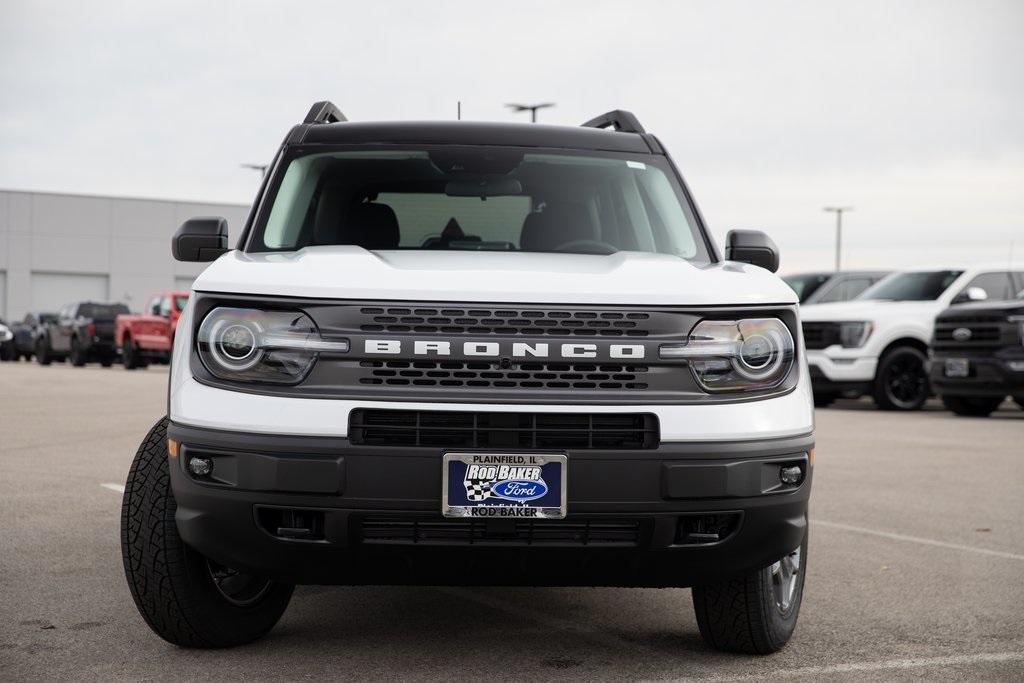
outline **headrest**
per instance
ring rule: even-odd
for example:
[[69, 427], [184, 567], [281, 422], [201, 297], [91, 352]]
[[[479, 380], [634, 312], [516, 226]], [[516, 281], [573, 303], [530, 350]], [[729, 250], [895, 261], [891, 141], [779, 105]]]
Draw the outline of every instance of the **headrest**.
[[529, 213], [524, 221], [520, 238], [520, 249], [526, 251], [551, 251], [560, 246], [577, 240], [593, 240], [597, 238], [590, 215], [585, 206], [577, 202], [567, 204], [546, 204], [542, 211]]
[[392, 249], [398, 247], [400, 239], [399, 227], [395, 213], [389, 205], [373, 203], [361, 203], [349, 206], [345, 202], [346, 196], [341, 193], [324, 191], [321, 195], [317, 208], [314, 226], [314, 244], [323, 245], [349, 244], [360, 246], [367, 249]]

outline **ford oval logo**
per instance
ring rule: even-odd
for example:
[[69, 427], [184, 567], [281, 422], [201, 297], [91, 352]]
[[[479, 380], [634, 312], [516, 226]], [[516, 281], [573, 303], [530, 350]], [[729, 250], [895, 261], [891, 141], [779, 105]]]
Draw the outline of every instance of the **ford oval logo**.
[[955, 341], [964, 342], [968, 341], [972, 335], [970, 328], [960, 327], [953, 330], [952, 337]]
[[502, 499], [513, 501], [522, 502], [533, 500], [543, 497], [548, 492], [548, 488], [543, 480], [512, 479], [495, 483], [491, 488], [492, 495]]

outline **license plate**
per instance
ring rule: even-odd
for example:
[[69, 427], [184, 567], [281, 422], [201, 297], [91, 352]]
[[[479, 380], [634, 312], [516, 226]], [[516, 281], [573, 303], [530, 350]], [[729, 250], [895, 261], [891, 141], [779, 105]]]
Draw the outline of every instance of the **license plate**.
[[945, 375], [948, 377], [968, 377], [970, 365], [968, 359], [945, 359]]
[[443, 471], [442, 514], [447, 517], [562, 519], [566, 516], [566, 458], [565, 454], [460, 453], [450, 452], [443, 455]]

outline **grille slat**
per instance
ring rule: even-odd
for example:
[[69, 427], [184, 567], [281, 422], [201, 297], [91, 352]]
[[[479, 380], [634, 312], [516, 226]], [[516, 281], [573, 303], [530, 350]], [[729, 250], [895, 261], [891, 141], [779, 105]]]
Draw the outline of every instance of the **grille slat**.
[[644, 523], [639, 519], [607, 520], [517, 520], [514, 525], [496, 530], [483, 519], [413, 519], [383, 516], [367, 516], [360, 521], [360, 540], [365, 544], [425, 545], [518, 545], [522, 546], [541, 545], [610, 546], [626, 547], [639, 545]]
[[[936, 320], [933, 342], [934, 350], [953, 351], [958, 350], [969, 351], [995, 350], [1001, 347], [1019, 343], [1019, 334], [1017, 325], [1011, 322], [1003, 315], [974, 315], [970, 316], [941, 317]], [[954, 339], [954, 331], [963, 327], [971, 332], [969, 338], [965, 340]]]
[[656, 448], [661, 440], [656, 416], [648, 414], [595, 413], [591, 414], [473, 412], [357, 409], [350, 412], [349, 437], [354, 445], [431, 447], [452, 448], [518, 448], [531, 450], [542, 449], [600, 449], [615, 450]]
[[[370, 385], [382, 384], [407, 385], [410, 379], [420, 386], [524, 388], [596, 388], [632, 391], [642, 391], [648, 388], [646, 377], [650, 367], [641, 365], [600, 365], [601, 372], [593, 372], [599, 368], [593, 364], [539, 363], [525, 363], [503, 368], [498, 363], [492, 364], [473, 362], [464, 363], [448, 361], [362, 361], [359, 366], [370, 371], [359, 379], [360, 383]], [[613, 372], [614, 382], [609, 381]]]
[[417, 324], [415, 332], [483, 335], [580, 336], [643, 337], [649, 334], [642, 321], [651, 321], [651, 314], [646, 312], [606, 312], [502, 308], [480, 309], [420, 309], [364, 307], [359, 310], [365, 318], [358, 328], [365, 332], [409, 332], [409, 324]]

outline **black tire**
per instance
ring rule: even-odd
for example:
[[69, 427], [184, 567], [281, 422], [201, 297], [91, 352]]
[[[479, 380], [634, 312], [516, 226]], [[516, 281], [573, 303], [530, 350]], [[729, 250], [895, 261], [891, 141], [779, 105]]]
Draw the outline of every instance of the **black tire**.
[[994, 397], [976, 397], [954, 396], [942, 395], [942, 401], [944, 406], [955, 414], [960, 416], [979, 417], [987, 417], [999, 407], [1003, 401], [1004, 397], [992, 398]]
[[820, 393], [814, 393], [814, 405], [818, 408], [825, 408], [831, 406], [836, 400], [838, 396], [834, 394]]
[[122, 357], [123, 366], [127, 370], [131, 370], [140, 368], [144, 368], [148, 365], [141, 357], [136, 346], [130, 336], [126, 337], [123, 344]]
[[75, 367], [82, 367], [86, 365], [87, 361], [86, 355], [82, 349], [77, 338], [73, 337], [71, 341], [71, 347], [69, 356], [71, 364]]
[[48, 342], [44, 339], [39, 339], [37, 343], [36, 359], [39, 364], [45, 366], [50, 365], [53, 360], [50, 351]]
[[904, 411], [919, 410], [927, 400], [930, 394], [930, 388], [926, 366], [926, 357], [923, 352], [912, 346], [900, 346], [886, 352], [879, 361], [873, 392], [873, 397], [877, 406], [884, 410], [897, 410]]
[[[181, 541], [175, 522], [176, 504], [170, 484], [166, 431], [168, 419], [162, 418], [150, 431], [138, 449], [129, 473], [122, 505], [121, 522], [122, 555], [126, 577], [136, 606], [150, 628], [162, 638], [175, 645], [199, 648], [231, 647], [251, 642], [265, 635], [278, 621], [288, 605], [293, 589], [291, 585], [258, 580], [216, 565]], [[226, 585], [231, 581], [242, 582], [235, 600], [227, 597]], [[245, 580], [255, 582], [246, 590]], [[222, 577], [219, 584], [214, 574]]]
[[[807, 539], [806, 534], [797, 554], [798, 569], [795, 573], [795, 583], [787, 607], [782, 607], [776, 594], [774, 567], [780, 563], [719, 583], [693, 587], [692, 592], [693, 603], [700, 633], [707, 644], [716, 649], [729, 652], [764, 655], [778, 651], [788, 643], [795, 629], [799, 613], [806, 571]], [[779, 562], [793, 558], [791, 554]]]

